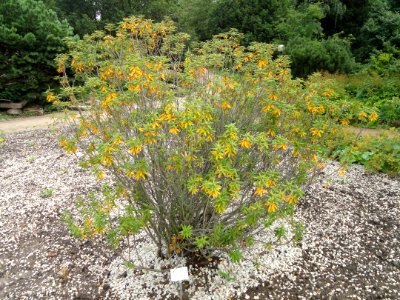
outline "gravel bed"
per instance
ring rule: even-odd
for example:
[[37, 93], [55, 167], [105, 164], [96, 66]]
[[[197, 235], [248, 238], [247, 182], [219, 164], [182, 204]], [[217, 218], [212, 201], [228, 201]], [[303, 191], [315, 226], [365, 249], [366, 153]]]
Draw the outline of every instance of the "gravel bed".
[[[317, 181], [308, 189], [306, 197], [298, 207], [295, 217], [306, 225], [303, 240], [299, 246], [287, 243], [268, 251], [264, 244], [270, 241], [271, 234], [267, 232], [260, 233], [256, 238], [257, 242], [253, 249], [243, 256], [247, 259], [239, 264], [232, 264], [222, 255], [216, 260], [209, 263], [212, 268], [190, 267], [190, 281], [184, 284], [186, 298], [199, 299], [399, 299], [400, 289], [400, 180], [380, 174], [368, 174], [362, 167], [354, 166], [342, 177], [338, 175], [338, 164], [329, 162]], [[98, 182], [86, 171], [80, 168], [75, 157], [66, 155], [58, 146], [54, 137], [48, 130], [37, 130], [6, 135], [5, 144], [0, 145], [0, 299], [178, 299], [178, 287], [168, 282], [167, 272], [150, 272], [126, 269], [120, 255], [115, 254], [102, 239], [82, 241], [71, 238], [60, 217], [63, 210], [72, 208], [76, 197], [98, 189]], [[181, 258], [162, 261], [156, 258], [154, 248], [142, 234], [138, 239], [136, 250], [140, 254], [131, 256], [136, 264], [145, 263], [157, 268], [185, 265], [185, 260]], [[127, 256], [127, 250], [123, 248], [123, 254]]]

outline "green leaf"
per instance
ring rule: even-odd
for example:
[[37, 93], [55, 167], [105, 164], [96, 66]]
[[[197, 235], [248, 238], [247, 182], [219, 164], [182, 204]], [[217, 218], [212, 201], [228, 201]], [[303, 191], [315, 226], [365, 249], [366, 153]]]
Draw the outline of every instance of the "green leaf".
[[205, 246], [209, 244], [207, 238], [208, 237], [203, 236], [201, 237], [199, 237], [195, 239], [196, 246], [200, 249], [204, 248]]
[[235, 263], [240, 261], [242, 257], [242, 253], [238, 250], [231, 250], [228, 252], [229, 258], [233, 261], [231, 262], [235, 262]]
[[192, 235], [192, 227], [189, 225], [182, 225], [181, 227], [182, 229], [180, 233], [183, 238], [185, 239], [189, 239]]
[[274, 232], [276, 237], [279, 239], [283, 238], [286, 234], [286, 230], [284, 226], [280, 226], [276, 228]]

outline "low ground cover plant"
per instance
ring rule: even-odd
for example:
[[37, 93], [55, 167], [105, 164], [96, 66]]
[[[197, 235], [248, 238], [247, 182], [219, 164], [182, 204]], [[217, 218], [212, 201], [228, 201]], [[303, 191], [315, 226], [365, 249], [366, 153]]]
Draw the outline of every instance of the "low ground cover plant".
[[[218, 35], [191, 51], [185, 46], [189, 37], [185, 34], [176, 32], [174, 24], [168, 20], [158, 23], [132, 16], [116, 26], [107, 26], [107, 32], [98, 31], [80, 41], [69, 40], [70, 53], [58, 56], [58, 68], [63, 89], [60, 95], [48, 92], [48, 100], [57, 103], [67, 97], [72, 105], [81, 104], [90, 105], [90, 110], [70, 120], [74, 132], [61, 137], [60, 144], [70, 153], [83, 152], [82, 165], [91, 168], [100, 180], [111, 176], [114, 184], [105, 188], [101, 200], [93, 196], [80, 201], [82, 216], [64, 215], [73, 234], [82, 239], [104, 234], [116, 247], [123, 240], [144, 230], [153, 241], [160, 256], [181, 255], [189, 256], [194, 254], [207, 257], [216, 249], [227, 252], [233, 261], [240, 260], [242, 247], [251, 246], [253, 234], [262, 228], [270, 226], [276, 220], [292, 215], [295, 205], [301, 198], [310, 173], [321, 166], [318, 156], [321, 144], [336, 132], [336, 125], [340, 110], [334, 105], [328, 106], [332, 93], [316, 75], [307, 82], [291, 79], [288, 57], [277, 55], [275, 46], [262, 43], [254, 43], [247, 47], [241, 46], [242, 35], [235, 31]], [[115, 215], [116, 205], [123, 206], [123, 213]], [[75, 76], [69, 78], [66, 71], [70, 66]], [[282, 236], [282, 229], [275, 232]]]
[[[400, 127], [400, 60], [395, 58], [392, 54], [382, 52], [376, 55], [372, 55], [368, 64], [364, 65], [362, 69], [355, 74], [339, 75], [324, 74], [324, 79], [335, 81], [335, 86], [334, 90], [338, 93], [336, 99], [346, 102], [350, 105], [357, 106], [362, 110], [370, 111], [372, 110], [376, 112], [378, 119], [368, 122], [363, 122], [362, 126], [375, 127]], [[350, 120], [352, 124], [358, 125], [359, 120], [356, 115]]]
[[378, 135], [362, 135], [362, 128], [358, 134], [356, 131], [343, 131], [337, 134], [337, 138], [330, 140], [327, 144], [327, 153], [331, 158], [339, 160], [342, 163], [346, 165], [356, 163], [364, 166], [371, 171], [388, 173], [393, 175], [400, 174], [400, 134], [395, 131], [382, 132]]

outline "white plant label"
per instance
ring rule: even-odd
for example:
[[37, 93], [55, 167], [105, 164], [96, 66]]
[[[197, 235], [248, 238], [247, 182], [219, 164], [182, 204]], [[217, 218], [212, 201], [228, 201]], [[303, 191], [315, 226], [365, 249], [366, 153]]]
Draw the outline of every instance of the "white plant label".
[[188, 269], [187, 267], [178, 267], [180, 268], [171, 269], [170, 272], [170, 280], [174, 282], [179, 281], [189, 280]]

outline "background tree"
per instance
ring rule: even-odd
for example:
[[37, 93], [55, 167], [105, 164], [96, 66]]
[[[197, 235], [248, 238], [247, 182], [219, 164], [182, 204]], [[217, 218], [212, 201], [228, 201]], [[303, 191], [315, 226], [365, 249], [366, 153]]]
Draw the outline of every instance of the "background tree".
[[95, 29], [102, 29], [106, 24], [117, 22], [131, 15], [141, 15], [159, 21], [165, 16], [174, 14], [175, 1], [167, 0], [142, 0], [138, 1], [130, 0], [98, 0], [94, 1], [78, 0], [47, 0], [50, 1], [57, 1], [56, 6], [59, 15], [67, 19], [73, 28], [75, 33], [81, 36], [92, 33]]
[[349, 40], [343, 39], [338, 34], [325, 38], [321, 22], [325, 16], [323, 7], [319, 4], [304, 4], [296, 8], [292, 8], [288, 10], [286, 15], [276, 27], [277, 37], [275, 43], [282, 43], [286, 45], [286, 53], [291, 57], [292, 63], [292, 71], [295, 76], [305, 76], [317, 71], [341, 72], [346, 73], [351, 71], [354, 65], [354, 60], [351, 51]]
[[32, 101], [41, 99], [41, 93], [51, 86], [55, 84], [54, 78], [57, 74], [55, 67], [54, 59], [57, 54], [65, 50], [63, 38], [71, 34], [71, 30], [67, 23], [58, 19], [56, 13], [50, 9], [41, 1], [27, 0], [4, 0], [0, 4], [0, 98], [18, 101], [25, 99]]

